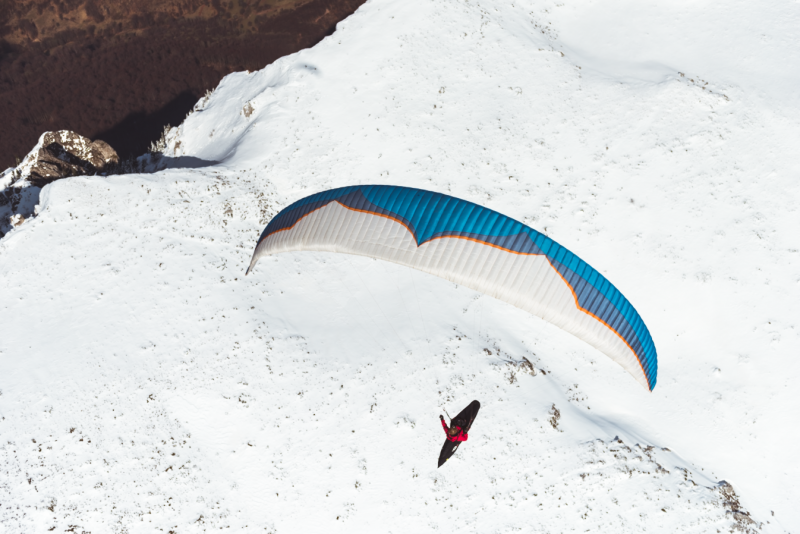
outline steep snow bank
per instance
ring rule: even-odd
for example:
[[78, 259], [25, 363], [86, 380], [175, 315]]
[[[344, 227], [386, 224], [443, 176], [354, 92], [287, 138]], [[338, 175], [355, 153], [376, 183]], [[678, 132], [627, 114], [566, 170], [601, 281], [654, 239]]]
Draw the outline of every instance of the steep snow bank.
[[[1, 521], [12, 531], [56, 530], [198, 531], [228, 527], [243, 531], [422, 531], [462, 523], [475, 532], [535, 531], [704, 532], [734, 528], [784, 533], [798, 526], [794, 421], [800, 402], [792, 387], [800, 373], [797, 311], [800, 283], [796, 238], [798, 114], [789, 84], [763, 92], [739, 72], [733, 39], [755, 17], [774, 30], [788, 61], [800, 48], [781, 17], [745, 3], [718, 26], [678, 15], [684, 6], [654, 8], [643, 18], [685, 35], [704, 33], [720, 43], [713, 54], [647, 56], [659, 47], [637, 46], [621, 71], [600, 60], [603, 32], [580, 32], [580, 14], [624, 12], [624, 4], [372, 0], [317, 47], [283, 59], [260, 72], [231, 74], [168, 139], [167, 157], [219, 163], [196, 169], [169, 169], [149, 175], [70, 179], [43, 188], [40, 215], [0, 240], [4, 333], [0, 340], [3, 492]], [[659, 350], [659, 386], [649, 395], [616, 364], [571, 336], [510, 306], [424, 274], [362, 258], [322, 254], [288, 254], [262, 260], [253, 276], [242, 277], [258, 233], [277, 210], [314, 191], [354, 183], [400, 184], [437, 190], [483, 204], [530, 224], [578, 253], [622, 290], [646, 321]], [[484, 405], [467, 443], [441, 471], [434, 468], [442, 438], [436, 417], [441, 407], [457, 411], [475, 397]], [[647, 23], [629, 30], [646, 43]]]

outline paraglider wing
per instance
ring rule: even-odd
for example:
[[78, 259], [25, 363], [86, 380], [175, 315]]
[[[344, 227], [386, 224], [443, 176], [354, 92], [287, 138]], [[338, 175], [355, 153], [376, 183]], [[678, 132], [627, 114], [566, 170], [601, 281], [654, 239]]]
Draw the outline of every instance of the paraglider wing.
[[505, 301], [542, 318], [577, 336], [615, 360], [649, 390], [655, 388], [657, 376], [657, 353], [647, 327], [632, 305], [608, 280], [571, 252], [543, 234], [513, 219], [473, 203], [435, 192], [396, 186], [369, 185], [339, 188], [318, 193], [295, 202], [276, 215], [261, 234], [248, 270], [252, 270], [261, 256], [282, 252], [297, 251], [325, 251], [361, 255], [390, 261], [430, 273]]

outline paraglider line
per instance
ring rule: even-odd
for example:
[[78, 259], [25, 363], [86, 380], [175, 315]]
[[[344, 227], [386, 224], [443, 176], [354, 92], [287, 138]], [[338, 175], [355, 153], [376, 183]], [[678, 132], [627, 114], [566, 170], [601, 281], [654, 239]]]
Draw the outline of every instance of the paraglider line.
[[[397, 278], [395, 276], [394, 280], [394, 284], [398, 294], [403, 303], [403, 307], [405, 311], [409, 321], [409, 325], [413, 325], [414, 323], [405, 298], [403, 295], [397, 282]], [[389, 262], [380, 262], [383, 269], [388, 279], [389, 273], [385, 263]]]
[[352, 265], [352, 264], [348, 262], [354, 275], [358, 278], [373, 300], [375, 302], [376, 306], [389, 324], [399, 341], [400, 341], [401, 345], [405, 346], [405, 344], [395, 329], [392, 323], [388, 318], [366, 284], [361, 277], [359, 277]]
[[418, 293], [416, 285], [413, 274], [409, 269], [409, 274], [412, 280], [412, 285], [414, 289], [415, 297], [418, 307], [419, 313], [419, 317], [421, 321], [425, 335], [426, 340], [424, 341], [428, 342], [427, 328], [426, 328], [424, 319], [422, 319], [422, 312], [420, 302], [418, 297]]
[[[339, 278], [340, 283], [344, 286], [348, 294], [352, 295], [366, 316], [366, 310], [357, 297], [355, 297], [355, 293], [347, 286], [342, 278]], [[363, 325], [362, 328], [369, 336], [372, 341], [378, 346], [381, 351], [386, 350], [372, 335], [369, 330], [364, 328], [363, 329]], [[356, 320], [361, 323], [357, 318]]]

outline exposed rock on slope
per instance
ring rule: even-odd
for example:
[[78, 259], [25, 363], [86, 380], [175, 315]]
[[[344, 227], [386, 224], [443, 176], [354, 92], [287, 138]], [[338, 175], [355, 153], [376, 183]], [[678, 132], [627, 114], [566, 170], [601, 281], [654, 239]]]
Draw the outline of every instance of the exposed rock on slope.
[[43, 135], [39, 144], [40, 148], [25, 158], [30, 161], [30, 170], [28, 180], [31, 185], [41, 187], [55, 180], [66, 177], [79, 175], [92, 174], [103, 171], [107, 166], [119, 162], [119, 157], [112, 147], [107, 143], [101, 140], [94, 141], [70, 131], [60, 131], [56, 132], [47, 132]]
[[63, 130], [55, 132], [46, 132], [40, 138], [38, 143], [17, 168], [6, 171], [0, 178], [0, 218], [0, 238], [13, 227], [19, 226], [32, 214], [38, 201], [38, 194], [42, 187], [56, 180], [66, 177], [99, 173], [119, 162], [119, 157], [113, 148], [107, 143], [101, 140], [92, 141], [72, 131]]
[[206, 90], [214, 88], [223, 76], [233, 71], [256, 70], [280, 57], [315, 44], [335, 28], [336, 23], [355, 11], [365, 0], [131, 0], [123, 3], [106, 0], [20, 0], [0, 3], [0, 116], [12, 127], [0, 130], [0, 168], [11, 165], [34, 144], [43, 130], [69, 129], [107, 140], [124, 157], [142, 154], [153, 140], [159, 138], [165, 124], [178, 124]]

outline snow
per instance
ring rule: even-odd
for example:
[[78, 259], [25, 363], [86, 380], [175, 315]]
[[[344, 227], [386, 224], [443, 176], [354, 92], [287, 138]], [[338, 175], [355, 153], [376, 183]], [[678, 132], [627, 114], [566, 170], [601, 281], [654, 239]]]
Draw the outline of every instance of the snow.
[[[37, 214], [0, 239], [2, 331], [0, 338], [0, 525], [5, 532], [199, 532], [229, 528], [237, 532], [401, 532], [461, 529], [472, 532], [796, 532], [800, 523], [797, 449], [800, 256], [796, 237], [800, 132], [797, 91], [800, 3], [713, 2], [370, 0], [316, 47], [284, 58], [258, 72], [232, 74], [171, 133], [159, 173], [65, 179], [42, 188]], [[287, 254], [265, 258], [244, 278], [256, 238], [268, 220], [288, 203], [325, 188], [367, 183], [397, 184], [436, 190], [480, 203], [531, 225], [571, 249], [609, 278], [641, 312], [659, 351], [659, 385], [649, 394], [607, 357], [562, 331], [511, 306], [426, 274], [364, 258], [319, 253]], [[437, 414], [458, 411], [475, 398], [483, 404], [468, 441], [442, 469], [434, 468], [443, 437]]]

